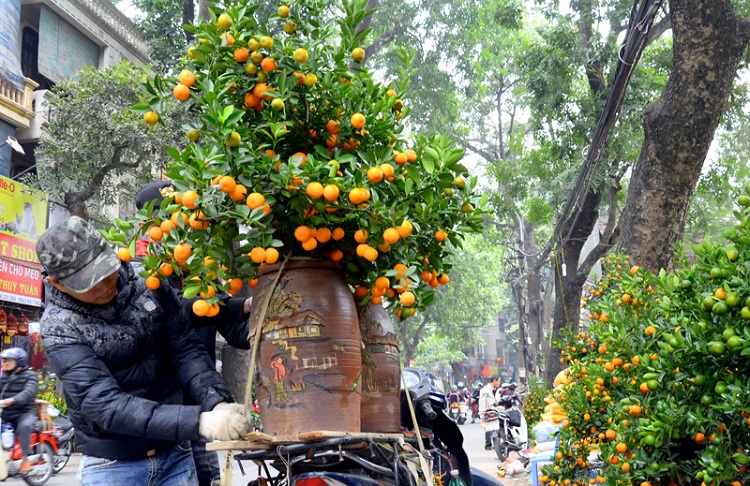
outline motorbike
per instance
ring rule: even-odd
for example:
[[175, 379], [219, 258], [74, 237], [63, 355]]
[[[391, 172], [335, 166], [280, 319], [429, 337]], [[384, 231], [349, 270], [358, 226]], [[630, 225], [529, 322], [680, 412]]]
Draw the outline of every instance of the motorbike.
[[486, 425], [486, 431], [490, 433], [491, 444], [498, 460], [505, 461], [512, 450], [519, 452], [526, 448], [528, 437], [525, 420], [518, 406], [521, 402], [518, 394], [501, 397], [498, 401], [497, 406], [485, 409], [484, 421]]
[[[458, 426], [446, 413], [448, 404], [439, 380], [425, 371], [406, 367], [403, 371], [406, 385], [401, 387], [401, 422], [403, 434], [369, 434], [345, 433], [313, 442], [283, 444], [273, 448], [238, 453], [233, 456], [244, 474], [242, 461], [252, 461], [259, 467], [259, 478], [249, 482], [247, 486], [415, 486], [433, 483], [433, 477], [450, 478], [450, 470], [457, 469], [467, 486], [502, 486], [494, 478], [470, 466], [468, 457], [462, 446], [463, 437]], [[414, 410], [415, 424], [410, 410]]]
[[8, 478], [19, 477], [26, 483], [32, 486], [43, 486], [53, 476], [52, 472], [57, 445], [56, 438], [47, 427], [47, 422], [40, 417], [35, 424], [31, 439], [33, 454], [28, 458], [31, 462], [31, 470], [27, 473], [22, 473], [19, 469], [24, 457], [20, 444], [11, 424], [2, 421], [2, 409], [0, 408], [0, 468], [0, 481], [4, 481]]
[[51, 432], [56, 438], [58, 447], [54, 457], [53, 474], [57, 474], [62, 471], [69, 461], [72, 454], [75, 448], [74, 439], [74, 428], [68, 417], [62, 415], [58, 409], [50, 404], [48, 407], [48, 413], [54, 420], [55, 425]]
[[467, 406], [465, 401], [453, 401], [450, 403], [449, 416], [452, 420], [462, 426], [466, 421], [467, 417]]

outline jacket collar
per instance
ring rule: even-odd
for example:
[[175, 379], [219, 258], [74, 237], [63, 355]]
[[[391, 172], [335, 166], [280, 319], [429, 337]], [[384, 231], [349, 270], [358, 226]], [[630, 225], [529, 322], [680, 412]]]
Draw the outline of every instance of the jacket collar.
[[110, 303], [103, 305], [98, 305], [86, 304], [59, 290], [46, 281], [46, 272], [42, 273], [43, 281], [45, 285], [45, 290], [51, 303], [62, 308], [94, 317], [109, 321], [115, 320], [121, 316], [123, 310], [128, 307], [134, 296], [138, 279], [129, 263], [123, 263], [118, 271], [118, 279], [117, 281], [118, 293]]

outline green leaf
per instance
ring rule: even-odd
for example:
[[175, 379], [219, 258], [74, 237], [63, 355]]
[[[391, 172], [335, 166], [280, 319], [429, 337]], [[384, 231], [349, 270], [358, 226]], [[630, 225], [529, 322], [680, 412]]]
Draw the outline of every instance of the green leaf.
[[424, 168], [429, 174], [433, 174], [435, 170], [435, 160], [434, 160], [429, 157], [423, 157], [421, 160], [421, 164]]
[[201, 287], [198, 285], [187, 285], [183, 291], [183, 298], [186, 299], [190, 299], [194, 297], [200, 293]]
[[404, 190], [405, 196], [409, 196], [411, 193], [414, 182], [411, 178], [409, 178], [405, 180], [404, 186]]

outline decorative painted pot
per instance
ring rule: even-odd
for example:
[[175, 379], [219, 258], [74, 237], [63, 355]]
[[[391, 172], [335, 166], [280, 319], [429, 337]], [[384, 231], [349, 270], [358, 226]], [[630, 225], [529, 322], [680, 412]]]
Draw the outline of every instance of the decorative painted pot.
[[276, 286], [271, 288], [280, 268], [278, 264], [264, 267], [260, 272], [255, 290], [250, 321], [252, 329], [256, 329], [268, 293], [272, 290], [272, 295], [263, 323], [255, 383], [264, 433], [277, 436], [294, 437], [303, 432], [323, 431], [360, 432], [360, 399], [361, 351], [362, 345], [355, 302], [340, 267], [335, 263], [316, 260], [292, 259], [285, 266]]
[[362, 352], [362, 396], [360, 417], [361, 417], [361, 432], [396, 433], [401, 432], [400, 416], [400, 354], [394, 326], [388, 312], [380, 305], [367, 304], [359, 309], [359, 322], [364, 348]]

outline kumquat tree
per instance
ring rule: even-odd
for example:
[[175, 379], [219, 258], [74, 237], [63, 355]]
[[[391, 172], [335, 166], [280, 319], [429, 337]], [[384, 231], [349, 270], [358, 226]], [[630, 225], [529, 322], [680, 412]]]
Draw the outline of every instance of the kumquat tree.
[[409, 77], [409, 53], [400, 51], [404, 66], [389, 82], [379, 83], [362, 64], [367, 30], [357, 30], [368, 14], [365, 0], [343, 0], [333, 13], [328, 2], [305, 0], [279, 5], [275, 14], [261, 19], [258, 8], [239, 1], [212, 7], [212, 21], [191, 26], [198, 43], [188, 49], [186, 65], [177, 78], [152, 77], [143, 87], [152, 98], [134, 109], [143, 114], [145, 123], [157, 124], [168, 99], [176, 98], [192, 119], [184, 128], [188, 143], [184, 150], [169, 149], [172, 159], [166, 172], [176, 188], [159, 206], [148, 205], [133, 218], [118, 224], [105, 235], [121, 248], [125, 258], [134, 251], [136, 238], [149, 237], [151, 255], [143, 259], [147, 284], [155, 289], [167, 275], [180, 271], [187, 275], [184, 296], [203, 295], [193, 311], [209, 315], [219, 311], [215, 291], [237, 292], [246, 283], [253, 285], [259, 267], [283, 261], [286, 255], [334, 260], [342, 266], [359, 302], [386, 303], [403, 319], [433, 302], [434, 288], [449, 281], [449, 254], [461, 245], [462, 233], [481, 230], [485, 199], [473, 193], [477, 181], [460, 162], [464, 154], [443, 135], [408, 137], [404, 130], [410, 107], [403, 100]]
[[[726, 246], [706, 242], [694, 247], [697, 261], [685, 269], [653, 275], [631, 264], [626, 256], [610, 256], [602, 259], [604, 277], [586, 299], [591, 321], [588, 331], [569, 335], [562, 351], [569, 366], [567, 382], [556, 397], [570, 417], [561, 433], [554, 463], [545, 467], [541, 479], [550, 486], [599, 482], [609, 484], [739, 486], [750, 478], [748, 471], [750, 434], [750, 302], [750, 195], [744, 194], [738, 198], [739, 209], [734, 212], [740, 224], [726, 232]], [[603, 465], [592, 472], [589, 455], [599, 448]]]

